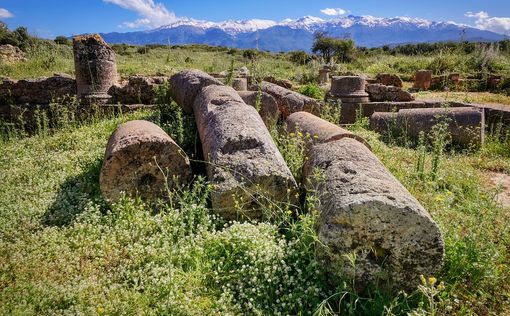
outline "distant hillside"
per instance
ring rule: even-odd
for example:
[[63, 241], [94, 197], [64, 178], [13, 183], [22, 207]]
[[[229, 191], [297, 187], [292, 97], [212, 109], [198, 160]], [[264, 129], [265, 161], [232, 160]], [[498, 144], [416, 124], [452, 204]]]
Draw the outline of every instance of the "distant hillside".
[[121, 43], [138, 45], [151, 44], [170, 44], [174, 45], [197, 44], [219, 45], [240, 48], [257, 48], [274, 52], [297, 50], [311, 50], [314, 32], [323, 31], [332, 36], [353, 38], [358, 46], [373, 47], [406, 43], [432, 42], [465, 40], [470, 41], [500, 41], [508, 38], [507, 36], [451, 22], [432, 22], [422, 19], [416, 19], [403, 17], [393, 18], [377, 18], [369, 16], [358, 17], [352, 16], [331, 20], [325, 20], [314, 17], [308, 16], [297, 20], [286, 20], [279, 23], [267, 20], [228, 21], [218, 23], [185, 19], [153, 30], [123, 33], [111, 33], [101, 34], [107, 42], [114, 44]]

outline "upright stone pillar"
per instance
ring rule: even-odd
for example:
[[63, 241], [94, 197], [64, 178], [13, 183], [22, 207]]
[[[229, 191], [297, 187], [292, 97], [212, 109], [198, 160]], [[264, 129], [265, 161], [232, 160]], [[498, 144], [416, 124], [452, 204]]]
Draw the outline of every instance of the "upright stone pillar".
[[366, 81], [364, 78], [357, 76], [336, 76], [332, 78], [331, 89], [327, 96], [327, 98], [339, 100], [342, 102], [341, 109], [341, 123], [346, 124], [353, 124], [356, 120], [356, 111], [361, 103], [369, 102], [369, 94], [365, 91]]
[[74, 56], [78, 98], [82, 101], [90, 104], [95, 103], [103, 104], [108, 102], [111, 97], [107, 91], [117, 82], [118, 78], [116, 63], [116, 54], [98, 34], [93, 35], [77, 36], [73, 38], [73, 46]]
[[413, 88], [415, 89], [422, 90], [426, 90], [430, 89], [432, 82], [432, 71], [430, 70], [420, 70], [415, 73], [415, 80]]
[[325, 84], [329, 82], [329, 75], [331, 71], [330, 70], [328, 67], [325, 67], [319, 70], [319, 83], [321, 84]]

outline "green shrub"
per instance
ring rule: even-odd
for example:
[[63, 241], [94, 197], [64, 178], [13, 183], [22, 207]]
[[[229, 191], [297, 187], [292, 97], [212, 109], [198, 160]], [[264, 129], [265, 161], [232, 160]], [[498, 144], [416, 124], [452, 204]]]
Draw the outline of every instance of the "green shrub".
[[303, 86], [299, 89], [299, 93], [319, 100], [323, 100], [324, 98], [324, 94], [325, 94], [321, 87], [314, 83], [310, 83], [304, 86]]

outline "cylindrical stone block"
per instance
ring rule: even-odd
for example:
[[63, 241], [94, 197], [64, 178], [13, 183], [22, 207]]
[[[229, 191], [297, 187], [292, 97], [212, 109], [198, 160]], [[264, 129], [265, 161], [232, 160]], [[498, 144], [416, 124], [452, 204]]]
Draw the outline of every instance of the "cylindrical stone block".
[[247, 78], [234, 78], [232, 82], [232, 87], [237, 91], [247, 91], [248, 89], [248, 82]]
[[397, 112], [374, 112], [370, 118], [370, 129], [378, 133], [383, 134], [395, 128], [397, 120], [398, 114]]
[[300, 132], [305, 135], [309, 135], [308, 143], [313, 144], [324, 143], [346, 138], [352, 138], [357, 140], [362, 143], [370, 149], [370, 145], [362, 138], [353, 134], [353, 133], [307, 112], [297, 112], [292, 114], [286, 119], [287, 127], [287, 132], [292, 133]]
[[193, 107], [204, 154], [204, 158], [208, 161], [207, 168], [208, 178], [215, 187], [211, 195], [212, 208], [226, 219], [242, 219], [246, 218], [257, 219], [264, 218], [268, 201], [277, 202], [287, 201], [295, 194], [297, 186], [293, 177], [280, 152], [279, 152], [261, 118], [254, 107], [247, 105], [233, 88], [225, 86], [210, 86], [203, 88]]
[[432, 81], [432, 71], [430, 70], [420, 70], [415, 73], [415, 80], [413, 88], [420, 90], [427, 90], [431, 87]]
[[321, 84], [325, 84], [329, 82], [329, 75], [331, 71], [327, 68], [324, 68], [319, 70], [319, 83]]
[[[278, 107], [278, 105], [275, 100], [270, 94], [260, 91], [238, 91], [238, 93], [245, 103], [256, 108], [259, 107], [258, 110], [261, 117], [265, 124], [268, 128], [275, 125], [279, 119], [280, 113]], [[257, 100], [261, 103], [257, 105]]]
[[171, 189], [177, 184], [187, 184], [191, 179], [191, 173], [190, 162], [183, 150], [158, 126], [148, 121], [135, 120], [120, 125], [111, 136], [108, 142], [104, 160], [100, 175], [100, 189], [105, 199], [114, 202], [119, 200], [123, 193], [131, 197], [139, 196], [145, 200], [154, 200], [165, 197], [167, 189]]
[[79, 99], [86, 99], [93, 103], [94, 100], [105, 101], [109, 100], [108, 91], [118, 80], [116, 61], [116, 54], [98, 34], [93, 35], [77, 36], [73, 38], [73, 45], [75, 68], [77, 88], [77, 94]]
[[448, 125], [448, 132], [453, 143], [466, 147], [475, 146], [482, 146], [484, 139], [485, 122], [484, 115], [484, 111], [473, 107], [456, 107], [452, 108], [432, 108], [410, 109], [402, 109], [396, 115], [396, 120], [394, 116], [377, 114], [372, 116], [374, 121], [373, 125], [380, 133], [385, 131], [384, 126], [392, 127], [406, 133], [406, 135], [412, 138], [417, 139], [422, 131], [427, 135], [431, 132], [434, 126], [441, 122], [446, 122]]
[[366, 81], [364, 78], [357, 76], [335, 76], [332, 79], [331, 88], [328, 97], [339, 99], [344, 103], [363, 103], [369, 101], [369, 94], [365, 91]]
[[[444, 258], [444, 243], [439, 227], [423, 207], [382, 164], [365, 145], [352, 138], [344, 138], [339, 140], [314, 146], [310, 151], [303, 169], [303, 175], [307, 189], [316, 191], [318, 199], [316, 205], [319, 215], [316, 225], [319, 240], [318, 253], [332, 273], [336, 273], [343, 277], [349, 276], [355, 278], [357, 286], [364, 287], [377, 281], [384, 284], [387, 280], [398, 288], [409, 290], [419, 285], [421, 275], [432, 276], [439, 272]], [[347, 257], [351, 254], [356, 254], [355, 267], [352, 266]], [[319, 169], [322, 176], [313, 177]]]
[[219, 80], [214, 78], [206, 73], [198, 70], [185, 70], [174, 75], [170, 79], [170, 94], [174, 101], [182, 108], [185, 113], [189, 114], [193, 113], [193, 105], [202, 88], [211, 85], [224, 85]]
[[260, 84], [260, 89], [274, 97], [278, 105], [279, 109], [281, 113], [284, 118], [295, 112], [304, 111], [312, 113], [319, 113], [322, 106], [321, 102], [317, 100], [303, 95], [275, 84], [264, 81]]

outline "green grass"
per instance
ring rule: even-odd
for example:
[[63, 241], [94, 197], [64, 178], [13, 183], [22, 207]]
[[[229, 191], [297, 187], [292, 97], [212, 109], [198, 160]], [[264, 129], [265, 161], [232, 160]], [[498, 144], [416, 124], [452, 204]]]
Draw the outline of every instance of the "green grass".
[[[445, 236], [446, 258], [443, 270], [414, 293], [357, 293], [347, 282], [333, 288], [314, 255], [313, 210], [305, 206], [278, 223], [224, 223], [209, 211], [207, 199], [210, 186], [203, 180], [197, 179], [192, 187], [185, 188], [173, 195], [172, 203], [161, 203], [156, 210], [138, 201], [126, 199], [113, 206], [105, 204], [99, 193], [98, 177], [108, 136], [122, 122], [133, 119], [149, 119], [159, 123], [158, 115], [145, 112], [85, 123], [29, 137], [6, 140], [0, 147], [0, 300], [0, 314], [162, 314], [193, 315], [326, 313], [330, 311], [365, 315], [382, 314], [501, 314], [510, 312], [510, 230], [510, 213], [494, 202], [495, 190], [489, 189], [480, 174], [493, 166], [489, 161], [504, 167], [498, 170], [510, 173], [508, 153], [497, 139], [482, 151], [466, 153], [446, 152], [436, 179], [418, 177], [415, 170], [418, 154], [417, 150], [382, 143], [377, 135], [364, 129], [363, 124], [356, 125], [353, 130], [367, 139], [378, 157], [427, 209], [439, 224]], [[288, 138], [274, 133], [284, 157], [297, 166], [303, 151]], [[432, 154], [426, 153], [424, 170], [430, 170]]]

